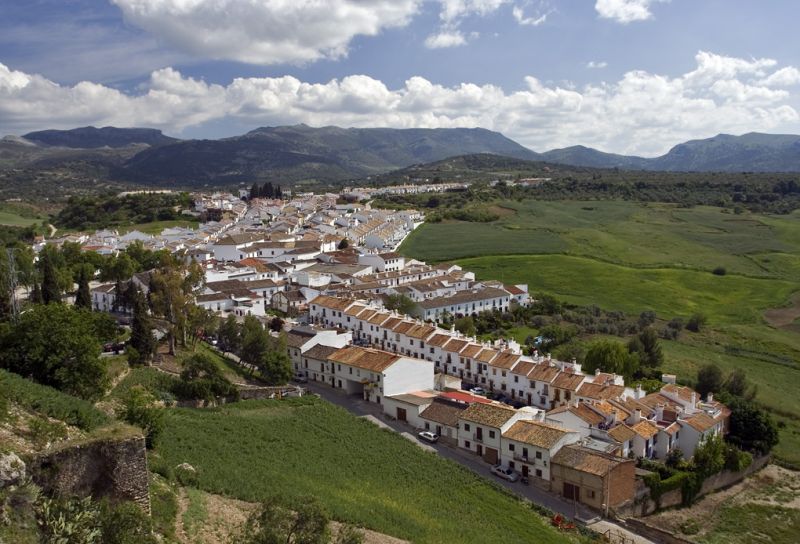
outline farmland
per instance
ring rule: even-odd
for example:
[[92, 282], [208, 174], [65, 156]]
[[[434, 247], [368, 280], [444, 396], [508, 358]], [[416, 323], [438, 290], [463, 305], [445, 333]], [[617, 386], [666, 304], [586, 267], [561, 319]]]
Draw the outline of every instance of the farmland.
[[356, 524], [394, 536], [418, 542], [529, 542], [533, 534], [540, 543], [569, 542], [567, 536], [555, 532], [544, 519], [521, 502], [488, 481], [453, 463], [423, 451], [409, 441], [349, 414], [340, 408], [315, 399], [304, 398], [279, 401], [246, 401], [211, 410], [172, 409], [168, 412], [164, 436], [154, 455], [153, 461], [170, 467], [186, 461], [198, 470], [197, 486], [204, 491], [255, 502], [276, 494], [289, 499], [312, 495], [319, 499], [335, 519]]
[[758, 387], [758, 401], [773, 410], [781, 424], [781, 442], [775, 453], [783, 461], [800, 467], [800, 401], [795, 392], [800, 384], [800, 339], [796, 319], [800, 282], [800, 212], [783, 215], [739, 213], [712, 207], [681, 208], [675, 205], [624, 201], [525, 201], [497, 201], [490, 209], [500, 207], [509, 210], [492, 223], [447, 222], [423, 224], [399, 248], [403, 254], [431, 261], [454, 260], [483, 279], [498, 279], [508, 283], [527, 283], [532, 293], [545, 292], [572, 304], [592, 305], [636, 315], [645, 310], [654, 310], [662, 322], [700, 312], [708, 318], [708, 328], [700, 333], [683, 332], [678, 340], [664, 342], [666, 372], [676, 372], [683, 381], [692, 381], [699, 366], [713, 361], [727, 373], [740, 367]]

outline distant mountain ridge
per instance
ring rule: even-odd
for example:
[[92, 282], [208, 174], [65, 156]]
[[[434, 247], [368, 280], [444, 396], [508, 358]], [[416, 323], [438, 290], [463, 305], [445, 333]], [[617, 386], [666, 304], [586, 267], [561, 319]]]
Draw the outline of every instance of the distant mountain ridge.
[[22, 136], [25, 140], [43, 145], [72, 148], [91, 149], [105, 147], [116, 148], [123, 147], [133, 144], [161, 145], [180, 141], [174, 138], [163, 135], [160, 130], [148, 128], [128, 128], [106, 127], [98, 128], [89, 126], [67, 130], [47, 130], [31, 132]]
[[0, 140], [0, 166], [22, 164], [27, 167], [72, 168], [76, 161], [90, 161], [94, 170], [104, 172], [107, 179], [147, 185], [185, 187], [270, 181], [287, 184], [310, 182], [328, 183], [362, 179], [409, 167], [467, 155], [495, 155], [520, 160], [590, 168], [616, 168], [625, 170], [751, 172], [800, 172], [800, 136], [753, 133], [737, 136], [721, 134], [712, 138], [690, 141], [677, 145], [661, 157], [649, 158], [606, 153], [580, 145], [537, 153], [496, 132], [480, 128], [418, 129], [311, 127], [302, 124], [293, 126], [261, 127], [239, 136], [214, 140], [181, 140], [163, 135], [159, 130], [145, 128], [87, 127], [69, 130], [50, 130], [27, 133], [24, 139], [13, 137]]

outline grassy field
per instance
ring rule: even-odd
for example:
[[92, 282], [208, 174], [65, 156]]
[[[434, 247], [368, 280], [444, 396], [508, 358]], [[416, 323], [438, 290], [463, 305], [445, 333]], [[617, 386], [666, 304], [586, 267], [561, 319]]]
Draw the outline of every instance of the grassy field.
[[[574, 202], [523, 202], [499, 202], [505, 209], [514, 211], [489, 224], [450, 222], [423, 225], [406, 240], [399, 250], [404, 254], [431, 261], [454, 260], [483, 279], [498, 279], [508, 283], [527, 283], [532, 293], [546, 292], [568, 302], [583, 305], [593, 305], [637, 315], [644, 310], [654, 310], [662, 321], [702, 312], [708, 319], [708, 327], [702, 334], [682, 333], [678, 341], [665, 342], [665, 370], [691, 381], [700, 365], [715, 361], [726, 373], [741, 367], [758, 387], [758, 400], [773, 410], [781, 423], [781, 443], [775, 451], [780, 459], [800, 467], [800, 398], [796, 393], [800, 380], [800, 336], [797, 325], [771, 326], [764, 318], [765, 311], [789, 305], [793, 293], [800, 292], [800, 211], [786, 216], [723, 213], [720, 208], [702, 207], [688, 209], [666, 204], [644, 204], [620, 201]], [[529, 331], [511, 331], [518, 339]], [[724, 268], [724, 276], [712, 273], [718, 267]]]
[[490, 482], [453, 463], [426, 452], [394, 433], [383, 430], [328, 403], [308, 397], [281, 401], [246, 401], [215, 409], [175, 409], [168, 412], [165, 432], [155, 454], [159, 462], [171, 467], [186, 461], [198, 470], [198, 488], [209, 492], [255, 502], [275, 494], [290, 498], [313, 496], [319, 499], [335, 518], [419, 543], [446, 542], [477, 543], [494, 542], [515, 543], [530, 542], [533, 534], [537, 543], [569, 542], [569, 538], [554, 531], [543, 517]]

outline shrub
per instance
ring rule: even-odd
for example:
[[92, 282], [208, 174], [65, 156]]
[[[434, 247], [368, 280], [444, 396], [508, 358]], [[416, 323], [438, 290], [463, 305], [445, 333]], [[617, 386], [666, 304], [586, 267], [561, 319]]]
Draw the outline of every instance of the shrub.
[[705, 325], [707, 320], [705, 316], [699, 313], [694, 313], [690, 318], [686, 325], [686, 329], [695, 332], [699, 332]]
[[163, 410], [155, 405], [156, 399], [143, 386], [134, 386], [131, 389], [125, 402], [121, 415], [122, 419], [131, 424], [142, 428], [145, 433], [147, 447], [152, 448], [155, 444], [164, 427], [164, 414]]
[[715, 268], [714, 268], [712, 272], [715, 275], [722, 276], [726, 275], [726, 270], [723, 266], [719, 266]]

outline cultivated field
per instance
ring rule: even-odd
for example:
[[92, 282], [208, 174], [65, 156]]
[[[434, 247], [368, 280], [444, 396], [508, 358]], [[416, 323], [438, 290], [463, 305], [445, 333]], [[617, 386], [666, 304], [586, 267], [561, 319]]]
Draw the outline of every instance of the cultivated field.
[[456, 464], [424, 451], [395, 433], [379, 429], [337, 407], [312, 397], [279, 401], [244, 401], [221, 408], [204, 410], [174, 409], [168, 411], [166, 429], [151, 463], [173, 467], [186, 461], [198, 470], [197, 485], [204, 491], [253, 502], [275, 494], [290, 498], [312, 495], [319, 499], [334, 518], [415, 542], [507, 543], [530, 542], [533, 534], [537, 543], [569, 542], [571, 537], [555, 532], [544, 518], [504, 491]]
[[499, 279], [508, 283], [527, 283], [533, 293], [544, 292], [574, 304], [593, 305], [637, 315], [644, 310], [654, 310], [663, 321], [700, 312], [708, 317], [708, 329], [698, 334], [683, 332], [678, 341], [665, 342], [665, 371], [677, 372], [680, 378], [692, 380], [699, 366], [713, 361], [727, 372], [741, 367], [758, 387], [758, 400], [775, 411], [781, 426], [781, 443], [775, 451], [781, 460], [800, 466], [800, 398], [796, 393], [800, 384], [800, 296], [792, 294], [800, 292], [800, 211], [784, 216], [724, 213], [722, 209], [709, 207], [682, 208], [669, 204], [646, 204], [624, 201], [560, 202], [522, 201], [495, 204], [515, 213], [506, 213], [493, 223], [445, 222], [420, 226], [399, 249], [404, 254], [431, 261], [454, 260], [484, 279]]

